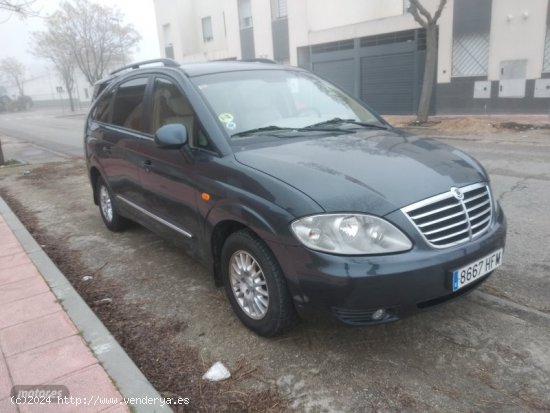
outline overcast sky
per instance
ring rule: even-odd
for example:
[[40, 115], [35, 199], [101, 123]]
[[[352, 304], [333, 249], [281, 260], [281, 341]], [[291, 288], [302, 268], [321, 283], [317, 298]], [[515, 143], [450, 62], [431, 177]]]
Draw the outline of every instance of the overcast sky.
[[[9, 56], [16, 57], [25, 64], [30, 75], [43, 73], [46, 62], [37, 59], [28, 53], [29, 47], [30, 32], [44, 29], [43, 19], [37, 17], [21, 19], [14, 15], [10, 15], [4, 11], [0, 11], [0, 59]], [[95, 2], [106, 5], [118, 7], [124, 15], [125, 22], [132, 24], [142, 37], [139, 46], [139, 51], [134, 53], [134, 60], [143, 60], [161, 57], [160, 56], [153, 0], [92, 0]], [[56, 11], [60, 0], [38, 0], [33, 9], [40, 11], [41, 15], [46, 16]]]

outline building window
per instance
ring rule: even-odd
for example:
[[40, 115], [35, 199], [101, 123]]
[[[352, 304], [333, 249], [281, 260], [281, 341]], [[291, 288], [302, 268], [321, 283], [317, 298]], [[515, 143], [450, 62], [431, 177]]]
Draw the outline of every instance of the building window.
[[271, 7], [272, 19], [274, 20], [286, 18], [288, 17], [288, 13], [287, 0], [271, 0]]
[[409, 9], [411, 4], [410, 5], [410, 0], [403, 0], [403, 14], [405, 14], [409, 13]]
[[240, 29], [244, 29], [253, 27], [252, 15], [251, 4], [251, 0], [239, 0], [238, 4], [239, 18]]
[[550, 1], [548, 5], [547, 16], [547, 27], [545, 45], [544, 59], [543, 66], [543, 72], [546, 73], [550, 73]]
[[492, 5], [492, 0], [463, 0], [454, 3], [453, 16], [453, 38], [452, 61], [452, 77], [466, 77], [487, 76], [489, 64], [490, 40], [490, 36]]
[[211, 16], [207, 16], [209, 17], [202, 18], [202, 24], [203, 40], [205, 43], [213, 40], [213, 36], [212, 21]]

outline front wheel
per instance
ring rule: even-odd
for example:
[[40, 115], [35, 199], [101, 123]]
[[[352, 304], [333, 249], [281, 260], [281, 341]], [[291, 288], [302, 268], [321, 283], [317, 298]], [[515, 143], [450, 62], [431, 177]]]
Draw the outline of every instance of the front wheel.
[[97, 184], [97, 189], [96, 187], [100, 213], [105, 224], [108, 229], [114, 232], [120, 231], [128, 227], [129, 222], [130, 221], [118, 214], [115, 207], [112, 194], [110, 190], [102, 178], [99, 178]]
[[265, 244], [256, 236], [248, 230], [241, 230], [229, 236], [222, 249], [222, 274], [227, 296], [235, 312], [243, 324], [256, 333], [263, 336], [272, 336], [280, 333], [292, 324], [295, 318], [295, 314], [284, 276], [273, 254]]

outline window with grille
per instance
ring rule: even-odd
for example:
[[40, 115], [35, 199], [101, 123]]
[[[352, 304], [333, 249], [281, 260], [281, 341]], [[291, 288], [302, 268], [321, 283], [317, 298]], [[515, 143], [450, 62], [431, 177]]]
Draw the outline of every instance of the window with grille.
[[548, 73], [550, 73], [550, 1], [549, 1], [547, 13], [547, 28], [546, 32], [545, 49], [544, 55], [543, 72]]
[[275, 20], [286, 18], [288, 17], [288, 13], [287, 0], [271, 0], [271, 7], [272, 19]]
[[239, 0], [238, 3], [239, 21], [240, 29], [244, 29], [253, 27], [252, 13], [251, 4], [251, 0]]
[[207, 17], [203, 18], [202, 19], [202, 23], [203, 41], [205, 42], [209, 42], [213, 40], [212, 20], [210, 16]]

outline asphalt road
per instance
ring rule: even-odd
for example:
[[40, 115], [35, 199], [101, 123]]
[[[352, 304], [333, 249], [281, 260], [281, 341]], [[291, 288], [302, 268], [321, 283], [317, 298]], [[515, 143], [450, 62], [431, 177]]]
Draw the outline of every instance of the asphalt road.
[[[126, 287], [125, 301], [138, 303], [145, 310], [172, 321], [183, 321], [187, 327], [178, 337], [181, 342], [199, 349], [207, 363], [219, 360], [232, 369], [243, 359], [264, 371], [266, 380], [273, 382], [294, 400], [294, 406], [300, 411], [322, 412], [326, 411], [361, 412], [367, 411], [400, 412], [545, 412], [550, 411], [550, 248], [550, 133], [541, 131], [483, 136], [459, 136], [444, 138], [446, 142], [469, 152], [481, 161], [490, 173], [494, 195], [501, 202], [508, 219], [509, 231], [503, 266], [479, 289], [464, 298], [393, 324], [367, 328], [349, 328], [329, 323], [299, 325], [283, 337], [272, 339], [259, 338], [244, 328], [234, 316], [221, 291], [215, 288], [209, 274], [180, 250], [139, 226], [117, 235], [106, 230], [91, 199], [91, 193], [82, 160], [66, 161], [39, 173], [33, 181], [33, 173], [21, 179], [19, 168], [0, 171], [0, 184], [35, 214], [41, 226], [58, 239], [65, 251], [77, 253], [90, 269], [102, 269], [102, 277], [122, 283]], [[72, 135], [54, 131], [58, 123], [67, 131], [78, 123], [76, 119], [55, 118], [28, 122], [32, 127], [11, 123], [12, 130], [20, 129], [38, 143], [51, 144], [57, 151], [72, 147]], [[0, 131], [4, 130], [5, 119], [0, 119]], [[42, 130], [52, 130], [46, 137]]]
[[67, 112], [58, 111], [54, 112], [45, 110], [33, 110], [35, 111], [8, 113], [0, 113], [0, 134], [4, 134], [27, 142], [31, 142], [54, 151], [73, 156], [83, 156], [83, 136], [85, 115], [81, 112], [74, 114]]

